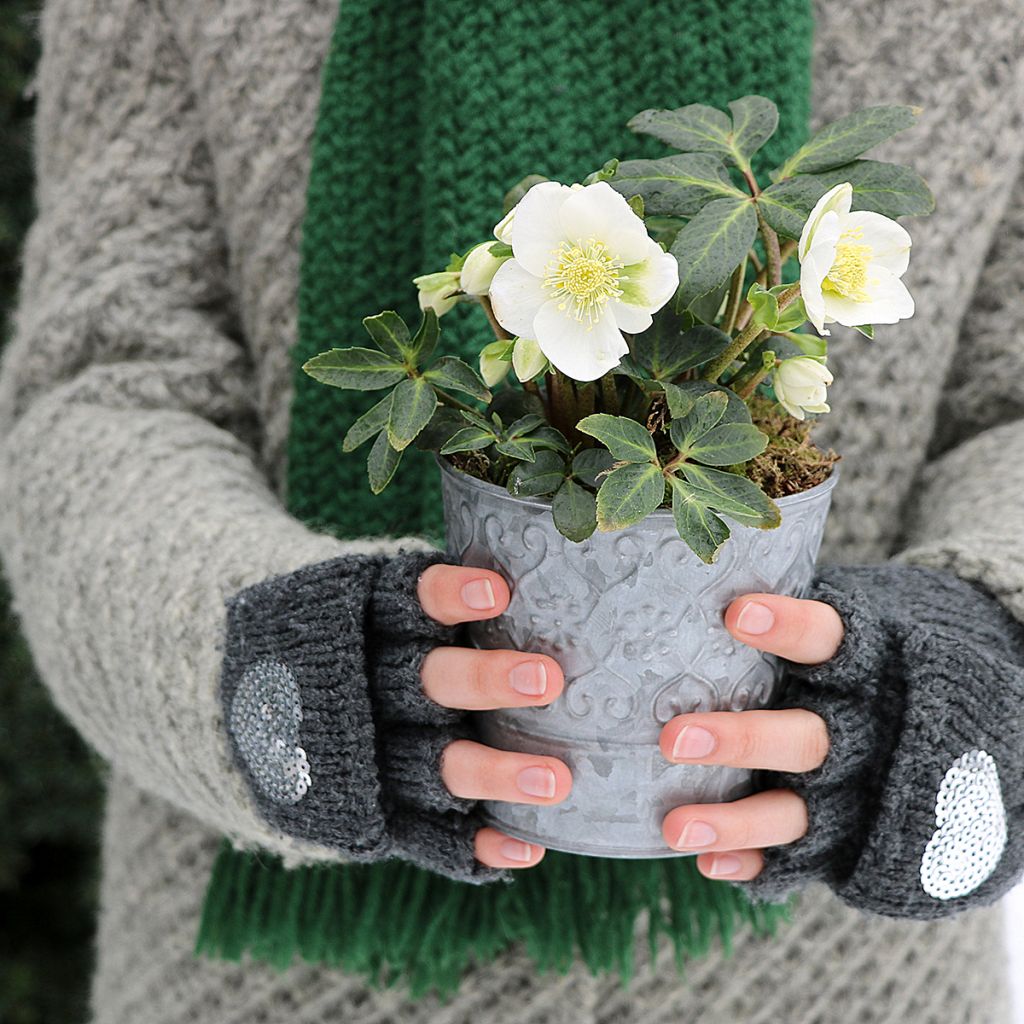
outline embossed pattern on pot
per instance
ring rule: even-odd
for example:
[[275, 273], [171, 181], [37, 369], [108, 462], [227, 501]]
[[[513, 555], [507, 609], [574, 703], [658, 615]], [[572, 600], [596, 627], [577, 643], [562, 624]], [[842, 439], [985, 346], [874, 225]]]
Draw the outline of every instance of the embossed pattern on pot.
[[779, 500], [784, 520], [777, 530], [765, 531], [735, 525], [718, 561], [710, 567], [699, 561], [677, 535], [671, 513], [662, 509], [635, 526], [573, 544], [555, 530], [547, 502], [519, 497], [441, 464], [449, 553], [465, 564], [498, 570], [512, 586], [512, 600], [505, 615], [469, 626], [471, 639], [480, 648], [510, 648], [552, 655], [565, 670], [565, 692], [549, 706], [474, 712], [481, 740], [497, 748], [560, 757], [573, 773], [573, 790], [563, 803], [546, 807], [488, 800], [483, 807], [490, 823], [516, 837], [567, 852], [616, 857], [686, 856], [665, 846], [660, 823], [668, 811], [681, 804], [730, 801], [750, 792], [750, 771], [722, 766], [669, 764], [658, 749], [659, 731], [673, 716], [687, 712], [760, 708], [769, 703], [780, 672], [776, 658], [734, 642], [721, 619], [728, 602], [745, 593], [764, 591], [800, 596], [810, 584], [837, 473], [813, 490]]

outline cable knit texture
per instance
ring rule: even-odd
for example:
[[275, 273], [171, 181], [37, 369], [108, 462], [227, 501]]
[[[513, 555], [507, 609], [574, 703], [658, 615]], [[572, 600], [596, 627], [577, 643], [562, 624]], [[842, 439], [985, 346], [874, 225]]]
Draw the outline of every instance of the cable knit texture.
[[[95, 1024], [344, 1020], [353, 1024], [660, 1024], [794, 1021], [800, 1024], [1001, 1024], [1009, 1019], [1000, 910], [984, 907], [941, 922], [898, 921], [855, 912], [821, 886], [811, 887], [793, 925], [769, 941], [739, 934], [730, 959], [717, 947], [679, 978], [665, 942], [650, 957], [641, 937], [637, 975], [629, 990], [576, 964], [565, 976], [540, 975], [519, 946], [469, 973], [455, 1000], [409, 1002], [400, 990], [377, 991], [338, 970], [197, 961], [192, 950], [205, 885], [221, 834], [299, 862], [338, 859], [337, 851], [268, 826], [235, 763], [217, 692], [226, 600], [249, 585], [345, 554], [394, 555], [408, 540], [343, 541], [308, 529], [283, 509], [302, 215], [322, 67], [337, 12], [335, 0], [230, 0], [159, 5], [126, 0], [52, 0], [44, 14], [38, 126], [39, 218], [27, 242], [21, 309], [0, 377], [0, 548], [34, 656], [58, 703], [111, 765], [94, 1004]], [[865, 103], [909, 102], [925, 108], [917, 128], [880, 147], [877, 156], [908, 161], [926, 174], [941, 203], [934, 217], [911, 225], [916, 252], [906, 279], [919, 305], [915, 319], [881, 331], [873, 344], [834, 330], [832, 407], [821, 434], [845, 456], [822, 558], [831, 563], [899, 561], [948, 570], [978, 583], [1024, 620], [1024, 552], [1019, 497], [1024, 489], [1024, 400], [1015, 382], [1023, 358], [1013, 300], [1023, 284], [1024, 220], [1021, 186], [1024, 29], [1015, 0], [899, 4], [856, 0], [817, 4], [813, 105], [817, 124]], [[452, 15], [502, 50], [484, 76], [500, 84], [501, 69], [542, 44], [547, 23], [526, 37]], [[580, 50], [571, 80], [596, 90], [613, 80], [614, 31], [607, 49]], [[530, 134], [520, 126], [436, 139], [447, 150], [484, 136], [495, 151]], [[705, 44], [697, 17], [679, 37], [677, 62]], [[431, 238], [459, 241], [456, 224], [432, 224]], [[434, 47], [462, 46], [455, 32], [430, 38]], [[541, 4], [518, 4], [522, 16], [550, 14]], [[552, 92], [537, 74], [535, 94]], [[407, 121], [396, 103], [396, 133]]]

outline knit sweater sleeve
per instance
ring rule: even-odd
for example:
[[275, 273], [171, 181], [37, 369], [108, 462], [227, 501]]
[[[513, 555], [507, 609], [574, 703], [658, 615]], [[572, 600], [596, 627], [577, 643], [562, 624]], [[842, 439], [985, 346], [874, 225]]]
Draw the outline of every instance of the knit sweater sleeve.
[[[43, 680], [88, 741], [122, 773], [245, 846], [260, 846], [294, 862], [403, 855], [459, 877], [490, 877], [472, 857], [470, 804], [447, 795], [437, 774], [442, 743], [459, 733], [459, 720], [441, 708], [418, 722], [417, 657], [447, 635], [428, 627], [413, 600], [419, 562], [393, 558], [400, 549], [425, 550], [417, 540], [347, 543], [313, 532], [285, 512], [258, 467], [254, 375], [235, 319], [211, 169], [185, 62], [156, 4], [98, 5], [59, 0], [45, 8], [37, 126], [38, 217], [28, 240], [16, 330], [0, 371], [0, 547], [20, 618]], [[314, 795], [277, 805], [269, 796], [282, 786], [277, 769], [306, 772], [296, 757], [271, 762], [259, 743], [292, 738], [301, 703]], [[278, 732], [250, 728], [266, 714]]]

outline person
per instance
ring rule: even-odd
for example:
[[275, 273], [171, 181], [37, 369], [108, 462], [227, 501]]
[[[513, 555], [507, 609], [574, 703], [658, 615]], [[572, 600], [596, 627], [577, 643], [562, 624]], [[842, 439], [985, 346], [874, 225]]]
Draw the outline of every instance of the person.
[[[0, 547], [28, 642], [57, 703], [110, 764], [94, 1004], [96, 1023], [255, 1020], [574, 1022], [743, 1021], [996, 1021], [1009, 1019], [999, 897], [1021, 873], [1020, 820], [1024, 490], [1024, 355], [1014, 314], [1024, 252], [1022, 23], [1013, 1], [819, 4], [815, 13], [814, 108], [820, 122], [873, 102], [922, 105], [918, 128], [887, 145], [886, 154], [924, 169], [941, 208], [914, 228], [915, 257], [908, 276], [918, 315], [867, 345], [832, 338], [833, 410], [820, 435], [845, 455], [818, 583], [810, 600], [745, 594], [725, 618], [736, 639], [790, 660], [788, 707], [674, 718], [661, 737], [665, 758], [755, 767], [781, 783], [733, 804], [677, 808], [664, 821], [666, 844], [696, 850], [703, 875], [776, 892], [807, 885], [797, 920], [773, 939], [739, 935], [731, 959], [714, 950], [678, 976], [664, 947], [627, 989], [576, 964], [563, 976], [540, 975], [519, 947], [471, 969], [453, 1002], [414, 1001], [330, 966], [217, 962], [192, 956], [202, 895], [220, 836], [282, 856], [289, 865], [395, 856], [483, 886], [542, 863], [544, 851], [477, 824], [474, 805], [482, 798], [547, 804], [564, 798], [572, 781], [561, 761], [490, 749], [461, 732], [466, 709], [546, 704], [562, 690], [557, 662], [529, 653], [462, 650], [448, 626], [501, 613], [509, 596], [501, 575], [443, 563], [420, 537], [343, 540], [311, 528], [283, 507], [303, 207], [325, 55], [338, 12], [333, 0], [233, 0], [222, 5], [51, 0], [44, 12], [38, 124], [38, 217], [29, 239], [16, 330], [0, 375]], [[988, 794], [932, 885], [921, 887], [920, 830], [935, 828], [936, 786], [948, 770], [961, 786], [998, 769], [1004, 807]], [[302, 717], [302, 747], [289, 766], [261, 759], [263, 740], [229, 698], [246, 687]], [[691, 0], [685, 11], [730, 38], [728, 18], [771, 16], [773, 4], [708, 5]], [[466, 31], [479, 32], [475, 17], [552, 19], [548, 5], [467, 4]], [[588, 8], [585, 16], [627, 47], [622, 4]], [[485, 39], [512, 64], [528, 49], [491, 23]], [[460, 20], [444, 4], [424, 41], [439, 47]], [[678, 54], [719, 38], [703, 29], [671, 35]], [[604, 50], [573, 55], [597, 81]], [[375, 735], [375, 715], [396, 727]]]

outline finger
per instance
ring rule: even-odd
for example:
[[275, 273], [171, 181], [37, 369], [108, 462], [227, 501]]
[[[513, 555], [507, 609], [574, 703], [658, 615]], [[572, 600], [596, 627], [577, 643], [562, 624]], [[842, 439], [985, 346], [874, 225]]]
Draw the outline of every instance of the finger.
[[427, 568], [418, 579], [417, 592], [421, 606], [426, 614], [437, 621], [447, 625], [493, 618], [506, 610], [510, 599], [509, 586], [499, 574], [489, 570], [470, 567], [436, 564]]
[[761, 850], [737, 850], [713, 854], [701, 854], [695, 859], [700, 873], [709, 878], [736, 881], [744, 881], [754, 879], [763, 870], [764, 858]]
[[818, 664], [832, 658], [840, 646], [844, 633], [843, 623], [835, 609], [826, 603], [770, 594], [748, 594], [734, 600], [726, 611], [725, 624], [730, 633], [738, 640], [748, 645], [802, 664]]
[[796, 708], [694, 713], [677, 716], [666, 723], [659, 737], [660, 749], [667, 760], [679, 763], [721, 764], [742, 768], [797, 772], [812, 771], [824, 762], [830, 747], [828, 728], [821, 716], [804, 709]]
[[729, 803], [688, 805], [675, 808], [666, 815], [662, 824], [663, 837], [671, 848], [688, 851], [729, 851], [787, 844], [806, 834], [808, 822], [806, 805], [802, 797], [787, 788], [761, 792]]
[[544, 805], [558, 804], [568, 796], [572, 785], [572, 774], [565, 763], [553, 757], [499, 750], [471, 740], [460, 739], [448, 744], [442, 755], [441, 772], [444, 783], [454, 795], [471, 799], [484, 799]]
[[478, 830], [475, 839], [475, 857], [488, 866], [496, 867], [521, 868], [533, 867], [543, 859], [545, 847], [519, 840], [493, 828], [487, 827]]
[[564, 689], [564, 678], [558, 663], [550, 657], [506, 650], [483, 650], [449, 647], [439, 647], [431, 650], [422, 662], [420, 672], [424, 690], [434, 701], [447, 707], [474, 710], [487, 710], [507, 707], [538, 706], [551, 703]]

